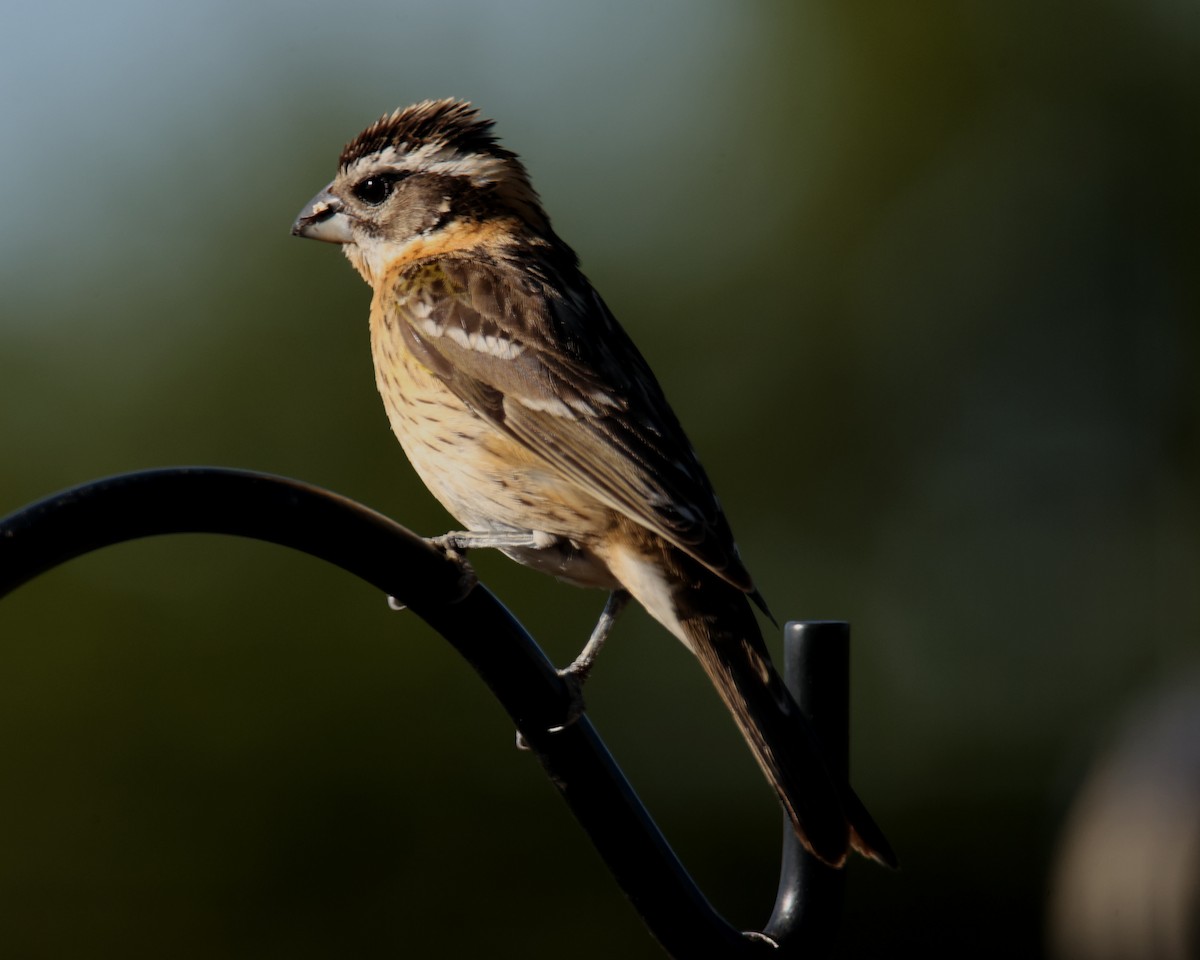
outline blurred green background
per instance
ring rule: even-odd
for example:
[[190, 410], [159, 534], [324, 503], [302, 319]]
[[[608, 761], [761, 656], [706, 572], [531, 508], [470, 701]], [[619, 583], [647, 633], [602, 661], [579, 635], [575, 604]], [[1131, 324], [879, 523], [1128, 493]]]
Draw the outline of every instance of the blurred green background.
[[[845, 618], [854, 624], [853, 779], [904, 859], [901, 873], [851, 865], [843, 955], [1040, 956], [1055, 839], [1089, 759], [1130, 703], [1168, 678], [1200, 669], [1198, 221], [1200, 13], [1186, 2], [932, 3], [507, 2], [157, 3], [7, 3], [0, 75], [0, 168], [6, 188], [0, 239], [0, 513], [92, 477], [155, 466], [198, 462], [281, 473], [333, 488], [430, 535], [451, 525], [408, 468], [375, 395], [367, 339], [368, 290], [334, 248], [289, 238], [293, 216], [332, 175], [340, 145], [381, 113], [418, 99], [456, 95], [474, 100], [526, 161], [557, 227], [656, 370], [708, 467], [762, 590], [781, 618]], [[0, 949], [9, 957], [661, 956], [498, 708], [442, 640], [363, 585], [311, 559], [252, 542], [179, 536], [114, 548], [67, 565], [0, 602]], [[639, 611], [627, 615], [588, 688], [590, 714], [691, 871], [735, 924], [761, 925], [774, 893], [779, 822], [775, 802], [699, 670], [678, 644]], [[576, 653], [604, 599], [480, 555], [478, 571], [561, 663]]]

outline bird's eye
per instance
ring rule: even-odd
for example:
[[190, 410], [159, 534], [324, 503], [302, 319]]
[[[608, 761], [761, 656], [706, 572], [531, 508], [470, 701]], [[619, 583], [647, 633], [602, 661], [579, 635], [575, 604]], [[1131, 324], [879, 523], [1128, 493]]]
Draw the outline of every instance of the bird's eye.
[[403, 176], [396, 174], [377, 174], [362, 180], [352, 188], [353, 194], [360, 200], [370, 205], [375, 206], [382, 204], [390, 195], [395, 185]]

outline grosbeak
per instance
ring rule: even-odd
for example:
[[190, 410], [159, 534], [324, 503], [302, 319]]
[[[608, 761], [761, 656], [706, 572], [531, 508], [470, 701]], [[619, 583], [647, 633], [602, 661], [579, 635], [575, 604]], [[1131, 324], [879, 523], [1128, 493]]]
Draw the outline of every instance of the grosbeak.
[[766, 609], [739, 555], [728, 523], [704, 469], [645, 360], [581, 271], [574, 251], [555, 233], [519, 157], [496, 142], [491, 123], [465, 101], [443, 100], [402, 108], [370, 125], [342, 149], [337, 175], [304, 209], [292, 228], [295, 235], [338, 244], [371, 288], [370, 333], [376, 381], [395, 434], [420, 478], [465, 530], [438, 539], [449, 548], [496, 547], [514, 560], [572, 583], [609, 590], [609, 602], [583, 653], [566, 672], [582, 679], [622, 605], [630, 595], [695, 654], [734, 718], [806, 847], [823, 861], [840, 866], [850, 847], [888, 864], [895, 862], [889, 845], [849, 786], [830, 776], [817, 740], [773, 667], [750, 602]]

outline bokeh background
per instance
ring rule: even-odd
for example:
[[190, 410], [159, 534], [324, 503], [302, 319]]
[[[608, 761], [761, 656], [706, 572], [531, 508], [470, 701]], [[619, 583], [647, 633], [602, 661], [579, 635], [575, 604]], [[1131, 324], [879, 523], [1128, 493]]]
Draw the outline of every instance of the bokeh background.
[[[708, 467], [763, 591], [782, 618], [845, 618], [854, 624], [853, 779], [904, 859], [900, 873], [852, 863], [842, 955], [1044, 956], [1057, 849], [1076, 793], [1131, 709], [1200, 671], [1198, 220], [1200, 7], [1176, 0], [980, 3], [471, 2], [7, 2], [0, 73], [0, 513], [86, 479], [147, 467], [195, 462], [276, 472], [331, 487], [430, 535], [451, 525], [409, 470], [374, 392], [367, 340], [368, 291], [334, 248], [288, 237], [294, 214], [331, 177], [340, 145], [378, 115], [413, 100], [451, 95], [474, 99], [526, 161], [558, 228], [655, 368]], [[114, 548], [67, 565], [0, 602], [0, 951], [12, 957], [660, 956], [498, 708], [440, 638], [343, 573], [272, 546], [180, 536]], [[682, 648], [639, 611], [625, 617], [589, 688], [590, 714], [690, 869], [733, 923], [761, 925], [775, 891], [778, 809], [713, 694]], [[481, 555], [475, 566], [560, 663], [576, 653], [603, 600]]]

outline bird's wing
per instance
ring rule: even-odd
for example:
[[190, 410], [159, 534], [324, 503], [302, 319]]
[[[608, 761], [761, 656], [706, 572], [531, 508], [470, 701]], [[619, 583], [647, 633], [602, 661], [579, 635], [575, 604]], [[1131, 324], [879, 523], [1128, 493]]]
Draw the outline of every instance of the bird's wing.
[[396, 278], [386, 310], [392, 312], [409, 349], [472, 409], [597, 499], [666, 539], [739, 588], [752, 592], [752, 580], [739, 559], [727, 521], [706, 474], [646, 362], [590, 285], [576, 272], [569, 283], [540, 274], [527, 263], [519, 269], [506, 263], [445, 258], [414, 264]]

